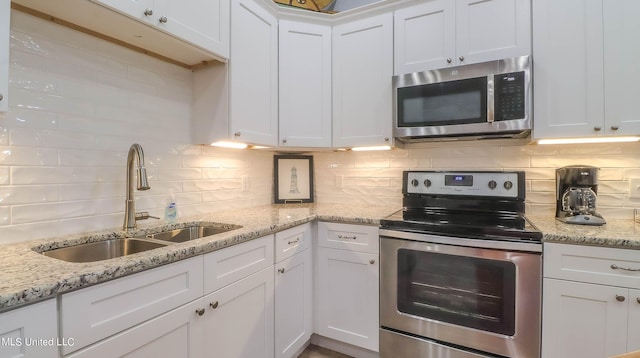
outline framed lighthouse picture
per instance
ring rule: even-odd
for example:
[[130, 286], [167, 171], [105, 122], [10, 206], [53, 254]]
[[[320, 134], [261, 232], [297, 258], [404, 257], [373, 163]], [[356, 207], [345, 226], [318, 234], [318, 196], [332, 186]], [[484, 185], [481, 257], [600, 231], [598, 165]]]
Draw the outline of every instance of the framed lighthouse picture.
[[314, 201], [313, 182], [313, 157], [308, 155], [274, 155], [274, 179], [275, 203], [309, 203]]

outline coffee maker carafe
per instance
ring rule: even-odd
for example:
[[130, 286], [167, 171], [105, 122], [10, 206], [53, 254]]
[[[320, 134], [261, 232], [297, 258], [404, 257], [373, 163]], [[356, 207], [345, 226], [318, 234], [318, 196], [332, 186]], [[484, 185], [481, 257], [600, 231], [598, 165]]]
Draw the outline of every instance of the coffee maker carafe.
[[590, 166], [567, 166], [556, 170], [556, 219], [569, 224], [596, 225], [602, 225], [606, 223], [604, 219], [596, 211], [596, 207], [598, 183], [598, 168]]

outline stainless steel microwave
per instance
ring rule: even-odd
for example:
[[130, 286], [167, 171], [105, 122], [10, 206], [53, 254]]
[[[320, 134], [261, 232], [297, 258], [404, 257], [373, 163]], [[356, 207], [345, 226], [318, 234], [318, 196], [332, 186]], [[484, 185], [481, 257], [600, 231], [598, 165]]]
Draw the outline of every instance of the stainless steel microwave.
[[519, 57], [393, 76], [394, 136], [397, 140], [407, 143], [428, 140], [458, 140], [484, 138], [527, 137], [532, 130], [532, 107], [531, 60], [529, 56]]

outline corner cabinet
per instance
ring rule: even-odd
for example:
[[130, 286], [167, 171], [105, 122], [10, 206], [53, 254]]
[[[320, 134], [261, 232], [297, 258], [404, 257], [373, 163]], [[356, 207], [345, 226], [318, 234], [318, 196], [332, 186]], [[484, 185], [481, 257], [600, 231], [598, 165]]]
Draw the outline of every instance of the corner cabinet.
[[533, 49], [535, 54], [534, 69], [535, 124], [533, 132], [535, 139], [627, 135], [640, 134], [640, 120], [634, 103], [640, 95], [640, 88], [636, 85], [640, 79], [640, 71], [633, 70], [638, 66], [635, 60], [640, 54], [640, 43], [636, 40], [640, 35], [640, 24], [636, 19], [640, 11], [640, 2], [633, 0], [597, 0], [593, 1], [569, 0], [565, 1], [537, 0], [533, 2]]
[[394, 75], [402, 74], [513, 57], [531, 54], [531, 0], [490, 0], [486, 1], [466, 0], [434, 0], [398, 10], [394, 14], [394, 50], [395, 62]]
[[8, 98], [9, 76], [9, 57], [10, 49], [9, 45], [10, 33], [10, 15], [11, 11], [10, 4], [10, 0], [0, 0], [0, 112], [6, 112], [8, 109]]
[[247, 143], [271, 146], [276, 146], [278, 139], [278, 22], [275, 16], [253, 0], [238, 0], [232, 1], [231, 12], [231, 60], [229, 64], [230, 79], [229, 86], [229, 96], [230, 106], [229, 110], [231, 139]]
[[379, 262], [378, 258], [379, 244], [378, 227], [372, 226], [319, 222], [316, 258], [315, 287], [316, 293], [315, 332], [323, 336], [370, 350], [375, 352], [379, 352], [379, 281]]
[[73, 341], [65, 340], [58, 338], [57, 329], [57, 312], [55, 299], [49, 299], [49, 300], [0, 314], [0, 357], [27, 358], [53, 358], [58, 357], [58, 347], [64, 344], [73, 344]]
[[336, 25], [333, 29], [333, 52], [332, 56], [333, 74], [333, 147], [341, 147], [392, 145], [392, 92], [391, 79], [393, 72], [393, 16], [390, 12], [380, 15]]
[[280, 140], [279, 145], [283, 147], [331, 147], [331, 68], [331, 27], [327, 25], [321, 25], [295, 21], [279, 20], [279, 116]]
[[640, 349], [640, 265], [637, 250], [545, 243], [545, 276], [543, 280], [543, 310], [542, 349], [543, 357], [568, 357], [597, 358], [608, 357]]

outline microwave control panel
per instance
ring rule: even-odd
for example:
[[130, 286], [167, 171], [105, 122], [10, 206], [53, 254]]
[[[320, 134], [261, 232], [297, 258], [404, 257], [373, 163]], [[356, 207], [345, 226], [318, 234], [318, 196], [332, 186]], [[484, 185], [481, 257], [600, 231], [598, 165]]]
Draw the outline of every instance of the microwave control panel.
[[494, 97], [495, 109], [494, 120], [497, 121], [519, 119], [525, 118], [525, 73], [522, 71], [518, 72], [508, 73], [494, 75]]

